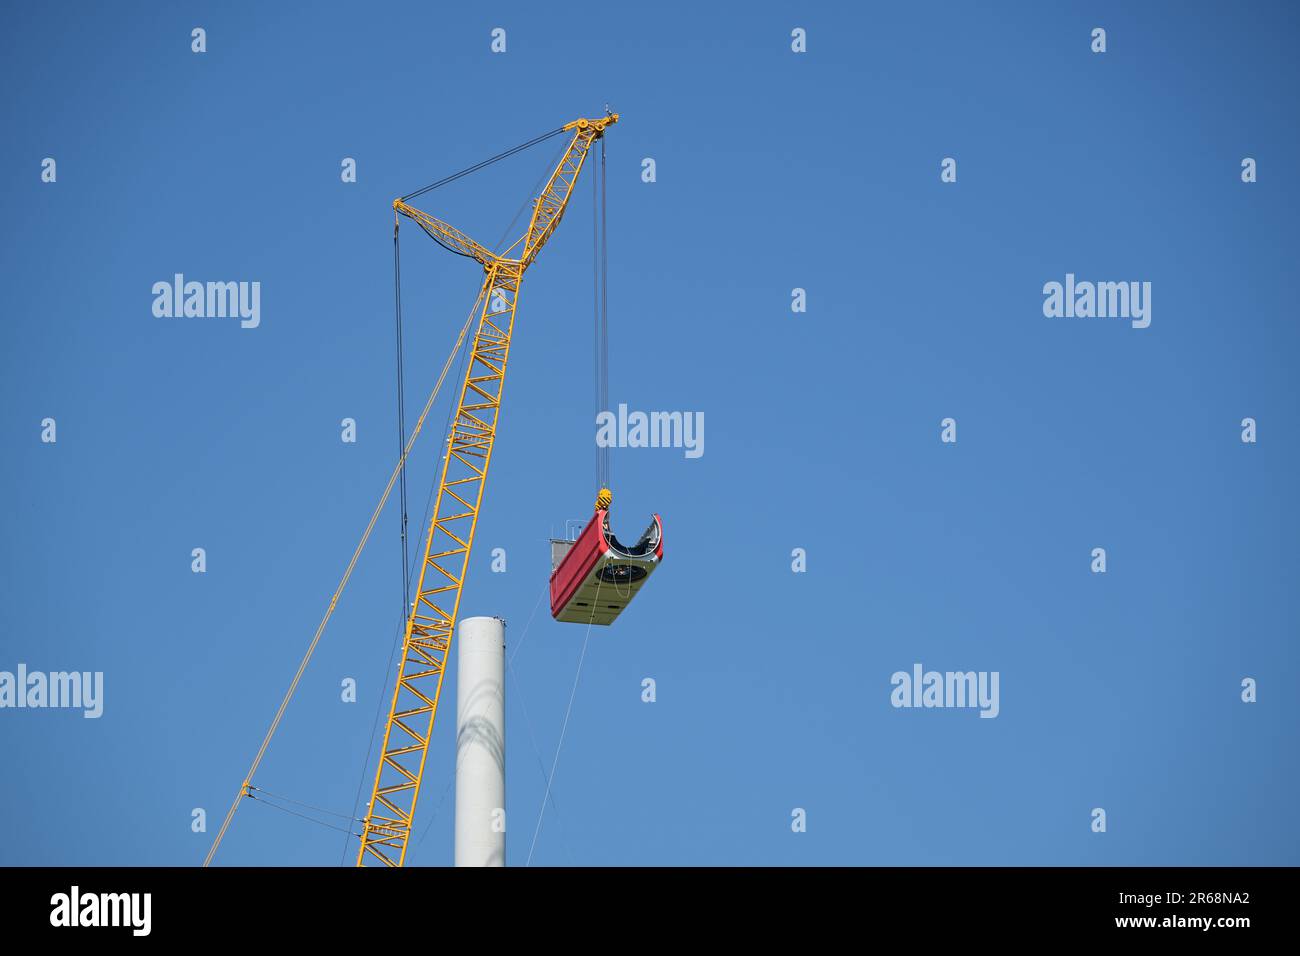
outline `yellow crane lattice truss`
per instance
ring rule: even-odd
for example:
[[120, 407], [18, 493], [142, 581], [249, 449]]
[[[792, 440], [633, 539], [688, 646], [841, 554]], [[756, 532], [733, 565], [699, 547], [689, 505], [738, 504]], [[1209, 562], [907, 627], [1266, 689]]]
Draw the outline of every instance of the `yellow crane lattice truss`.
[[395, 212], [410, 219], [440, 243], [481, 263], [485, 274], [479, 295], [480, 311], [449, 437], [414, 599], [406, 621], [401, 658], [370, 802], [363, 823], [357, 865], [377, 864], [400, 867], [404, 863], [451, 647], [496, 435], [511, 340], [523, 276], [561, 221], [591, 145], [619, 118], [615, 113], [603, 117], [578, 119], [562, 128], [571, 134], [569, 145], [536, 200], [527, 232], [501, 255], [496, 255], [458, 229], [396, 199]]

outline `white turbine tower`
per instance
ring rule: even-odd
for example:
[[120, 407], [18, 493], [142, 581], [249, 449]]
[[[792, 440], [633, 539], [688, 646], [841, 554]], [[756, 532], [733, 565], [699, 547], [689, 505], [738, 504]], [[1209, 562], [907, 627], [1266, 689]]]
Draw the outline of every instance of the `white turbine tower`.
[[455, 866], [505, 866], [505, 852], [504, 621], [495, 617], [470, 617], [460, 623], [458, 653], [456, 798], [455, 807]]

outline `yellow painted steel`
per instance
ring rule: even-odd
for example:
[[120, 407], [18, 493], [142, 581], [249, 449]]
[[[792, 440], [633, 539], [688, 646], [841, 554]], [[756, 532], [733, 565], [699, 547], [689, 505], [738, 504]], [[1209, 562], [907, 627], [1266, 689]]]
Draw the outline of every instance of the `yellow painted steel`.
[[576, 120], [563, 127], [573, 138], [535, 202], [528, 229], [506, 252], [520, 250], [516, 258], [495, 255], [461, 231], [396, 199], [395, 212], [410, 218], [441, 243], [483, 264], [482, 307], [452, 423], [413, 604], [406, 623], [400, 666], [384, 734], [381, 755], [363, 827], [357, 866], [375, 863], [396, 867], [404, 864], [472, 548], [496, 435], [510, 345], [523, 275], [558, 226], [592, 143], [619, 119], [618, 114]]

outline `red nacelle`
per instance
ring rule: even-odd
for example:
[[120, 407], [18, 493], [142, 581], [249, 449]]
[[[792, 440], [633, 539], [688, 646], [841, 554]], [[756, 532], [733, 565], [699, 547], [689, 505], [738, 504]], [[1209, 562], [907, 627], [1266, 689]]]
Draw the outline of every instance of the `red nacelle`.
[[575, 542], [554, 542], [558, 546], [568, 545], [567, 551], [554, 569], [550, 579], [551, 613], [557, 621], [606, 625], [613, 623], [663, 559], [662, 523], [657, 513], [635, 546], [623, 546], [609, 530], [608, 510], [597, 510]]

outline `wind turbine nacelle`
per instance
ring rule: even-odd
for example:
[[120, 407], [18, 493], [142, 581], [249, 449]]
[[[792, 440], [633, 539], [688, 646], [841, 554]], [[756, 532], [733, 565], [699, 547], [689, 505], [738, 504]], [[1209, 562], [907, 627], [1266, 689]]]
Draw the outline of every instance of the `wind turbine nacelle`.
[[599, 509], [575, 541], [553, 541], [553, 570], [550, 580], [551, 613], [557, 621], [586, 624], [610, 625], [621, 613], [663, 560], [662, 524], [657, 513], [636, 544], [630, 547], [623, 544], [610, 532], [608, 510]]

